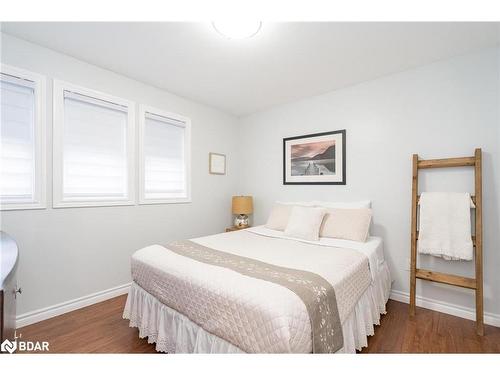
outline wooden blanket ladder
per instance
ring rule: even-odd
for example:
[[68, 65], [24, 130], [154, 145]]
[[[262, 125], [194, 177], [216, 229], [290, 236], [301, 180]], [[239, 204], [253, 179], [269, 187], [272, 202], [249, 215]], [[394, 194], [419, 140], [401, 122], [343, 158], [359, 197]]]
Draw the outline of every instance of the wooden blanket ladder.
[[[482, 160], [481, 149], [477, 147], [473, 157], [465, 157], [441, 159], [423, 160], [419, 160], [418, 155], [414, 153], [412, 164], [412, 200], [411, 223], [411, 254], [410, 277], [410, 316], [414, 317], [416, 308], [416, 279], [426, 280], [441, 283], [452, 285], [475, 290], [476, 314], [476, 330], [477, 334], [482, 336], [484, 333], [483, 310], [483, 275], [482, 252]], [[418, 172], [420, 169], [435, 168], [444, 168], [447, 167], [474, 167], [475, 191], [472, 199], [475, 204], [475, 232], [472, 238], [475, 251], [475, 278], [469, 278], [451, 274], [448, 274], [417, 268], [417, 243], [418, 239], [417, 218], [418, 202], [419, 198], [418, 191]]]

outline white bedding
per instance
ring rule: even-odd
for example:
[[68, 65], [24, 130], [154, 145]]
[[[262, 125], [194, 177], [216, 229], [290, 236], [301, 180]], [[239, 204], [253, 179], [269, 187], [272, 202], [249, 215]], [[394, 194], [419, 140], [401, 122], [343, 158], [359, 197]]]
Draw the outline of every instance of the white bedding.
[[[155, 344], [155, 348], [158, 352], [175, 353], [244, 353], [242, 350], [223, 339], [208, 332], [182, 314], [164, 304], [133, 282], [131, 286], [124, 311], [124, 318], [129, 319], [129, 326], [138, 328], [140, 338], [147, 338], [148, 343]], [[374, 335], [374, 326], [380, 324], [380, 315], [387, 313], [385, 308], [391, 289], [391, 277], [385, 262], [380, 266], [380, 273], [358, 301], [354, 309], [342, 325], [344, 340], [344, 347], [337, 353], [353, 353], [368, 345], [368, 336]]]
[[[134, 281], [155, 297], [169, 301], [168, 305], [191, 319], [206, 330], [252, 352], [283, 352], [306, 353], [311, 352], [311, 328], [308, 313], [300, 298], [291, 291], [276, 284], [242, 275], [228, 269], [201, 263], [174, 253], [157, 244], [140, 250], [133, 255], [141, 268], [134, 276]], [[372, 236], [365, 244], [344, 240], [322, 239], [318, 242], [299, 241], [287, 238], [282, 233], [261, 227], [254, 227], [246, 230], [198, 238], [191, 240], [202, 245], [226, 252], [255, 259], [280, 266], [305, 270], [321, 275], [335, 288], [342, 324], [353, 310], [360, 298], [369, 286], [372, 278], [383, 263], [382, 241]], [[180, 287], [174, 291], [165, 280], [166, 275], [183, 280]], [[255, 306], [255, 316], [241, 316], [243, 311], [248, 311], [248, 306]], [[241, 309], [243, 303], [247, 308]]]
[[272, 230], [262, 225], [245, 229], [246, 231], [265, 236], [293, 240], [308, 243], [321, 246], [333, 247], [337, 247], [356, 250], [362, 253], [368, 257], [371, 275], [373, 280], [379, 272], [381, 266], [384, 262], [383, 243], [382, 239], [379, 237], [370, 236], [365, 243], [347, 240], [323, 237], [321, 237], [319, 241], [309, 241], [287, 237], [283, 231]]

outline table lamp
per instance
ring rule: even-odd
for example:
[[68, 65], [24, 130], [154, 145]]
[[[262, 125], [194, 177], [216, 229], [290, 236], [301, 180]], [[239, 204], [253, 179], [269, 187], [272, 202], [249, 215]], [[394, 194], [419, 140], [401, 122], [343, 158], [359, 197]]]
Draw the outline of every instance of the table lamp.
[[253, 201], [252, 196], [232, 196], [232, 213], [239, 216], [236, 216], [234, 223], [235, 226], [240, 228], [249, 226], [248, 214], [253, 214]]

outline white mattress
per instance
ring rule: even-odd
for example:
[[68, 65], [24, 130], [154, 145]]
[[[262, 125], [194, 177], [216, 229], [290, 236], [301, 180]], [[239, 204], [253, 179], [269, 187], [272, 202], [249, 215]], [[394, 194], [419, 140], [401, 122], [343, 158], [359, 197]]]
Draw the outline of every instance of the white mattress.
[[[227, 269], [200, 263], [167, 250], [158, 244], [140, 250], [134, 254], [133, 258], [145, 267], [139, 272], [139, 285], [154, 297], [172, 302], [166, 304], [189, 317], [202, 328], [234, 343], [245, 341], [252, 352], [311, 352], [311, 328], [308, 314], [302, 301], [291, 291], [278, 285], [239, 274]], [[246, 230], [198, 238], [191, 240], [205, 246], [285, 267], [301, 269], [317, 273], [326, 279], [335, 288], [342, 324], [350, 316], [355, 307], [370, 285], [370, 272], [373, 279], [384, 266], [382, 240], [373, 236], [364, 244], [348, 241], [322, 238], [319, 242], [298, 241], [287, 237], [280, 232], [270, 230], [263, 227], [254, 227]], [[181, 287], [173, 291], [164, 277], [182, 279]], [[255, 316], [242, 316], [244, 311], [249, 311], [248, 306], [254, 306]]]

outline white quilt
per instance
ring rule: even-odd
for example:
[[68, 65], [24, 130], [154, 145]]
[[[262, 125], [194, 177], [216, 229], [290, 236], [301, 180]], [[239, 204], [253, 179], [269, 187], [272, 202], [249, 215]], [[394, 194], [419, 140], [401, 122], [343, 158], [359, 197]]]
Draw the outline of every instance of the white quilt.
[[[205, 264], [177, 254], [159, 245], [153, 245], [137, 251], [133, 256], [133, 279], [143, 288], [168, 306], [174, 308], [208, 331], [232, 343], [245, 351], [259, 353], [276, 352], [311, 353], [311, 328], [308, 313], [301, 299], [290, 290], [277, 284], [246, 276], [225, 268]], [[369, 257], [361, 250], [329, 246], [324, 243], [312, 243], [277, 237], [262, 228], [251, 229], [209, 236], [191, 240], [197, 243], [218, 250], [254, 259], [284, 267], [300, 269], [316, 273], [326, 279], [335, 288], [340, 318], [342, 323], [371, 282]]]

